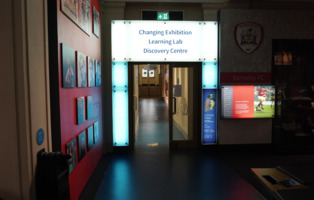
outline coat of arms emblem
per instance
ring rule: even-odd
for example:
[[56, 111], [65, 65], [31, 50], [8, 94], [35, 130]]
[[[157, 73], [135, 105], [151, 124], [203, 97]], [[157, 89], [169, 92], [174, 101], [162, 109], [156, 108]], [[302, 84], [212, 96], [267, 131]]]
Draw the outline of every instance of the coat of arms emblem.
[[251, 53], [259, 47], [262, 41], [263, 37], [263, 33], [262, 26], [258, 24], [250, 22], [246, 22], [248, 23], [242, 23], [237, 25], [235, 31], [235, 38], [237, 43], [241, 50], [242, 50], [247, 53]]

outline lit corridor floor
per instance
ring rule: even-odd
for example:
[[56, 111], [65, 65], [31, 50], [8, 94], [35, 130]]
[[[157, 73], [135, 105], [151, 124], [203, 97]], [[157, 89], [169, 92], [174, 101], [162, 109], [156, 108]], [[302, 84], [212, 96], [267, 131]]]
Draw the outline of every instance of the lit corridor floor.
[[[96, 200], [192, 200], [200, 199], [219, 200], [254, 200], [265, 199], [261, 194], [254, 189], [247, 181], [242, 178], [231, 168], [220, 159], [217, 155], [206, 152], [202, 152], [195, 150], [183, 150], [169, 151], [169, 144], [168, 119], [168, 108], [162, 100], [158, 99], [145, 99], [140, 101], [140, 111], [141, 115], [139, 129], [136, 138], [135, 148], [134, 152], [123, 154], [115, 154], [111, 156], [111, 160], [103, 175], [102, 179], [95, 197]], [[142, 111], [141, 106], [149, 106]]]

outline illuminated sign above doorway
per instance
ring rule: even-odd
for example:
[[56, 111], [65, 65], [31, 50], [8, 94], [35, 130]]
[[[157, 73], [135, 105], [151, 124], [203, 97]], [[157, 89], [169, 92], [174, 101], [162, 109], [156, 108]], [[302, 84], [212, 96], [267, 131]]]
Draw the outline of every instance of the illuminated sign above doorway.
[[217, 50], [218, 44], [217, 40], [218, 32], [218, 26], [217, 22], [207, 21], [150, 21], [146, 20], [142, 21], [119, 21], [112, 21], [112, 61], [126, 61], [130, 62], [139, 61], [150, 61], [167, 62], [171, 61], [182, 62], [206, 62], [217, 61]]

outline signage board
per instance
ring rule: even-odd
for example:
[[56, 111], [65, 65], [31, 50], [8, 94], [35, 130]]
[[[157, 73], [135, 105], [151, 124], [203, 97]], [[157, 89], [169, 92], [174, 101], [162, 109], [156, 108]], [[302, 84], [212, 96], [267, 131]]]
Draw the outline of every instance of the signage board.
[[151, 21], [147, 20], [141, 21], [112, 21], [112, 62], [123, 61], [150, 61], [167, 62], [171, 61], [180, 62], [212, 62], [217, 61], [218, 33], [218, 26], [217, 22], [209, 21]]
[[203, 93], [202, 120], [202, 144], [216, 144], [217, 142], [217, 120], [216, 122], [217, 116], [217, 93], [216, 95], [217, 90], [215, 89], [203, 89]]

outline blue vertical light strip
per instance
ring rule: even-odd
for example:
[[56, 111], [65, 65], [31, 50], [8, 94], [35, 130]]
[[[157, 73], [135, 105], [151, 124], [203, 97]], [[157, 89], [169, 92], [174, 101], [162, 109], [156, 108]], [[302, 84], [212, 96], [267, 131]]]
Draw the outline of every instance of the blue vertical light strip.
[[213, 88], [217, 89], [217, 62], [203, 62], [202, 65], [202, 88], [205, 89], [210, 89], [208, 88], [215, 89]]
[[205, 145], [213, 144], [217, 144], [217, 99], [218, 77], [218, 72], [217, 63], [216, 61], [214, 62], [203, 62], [202, 65], [202, 121], [202, 144]]
[[113, 108], [112, 106], [113, 112], [113, 146], [129, 146], [129, 115], [128, 111], [129, 107], [128, 102], [128, 66], [127, 62], [112, 62], [112, 94]]

